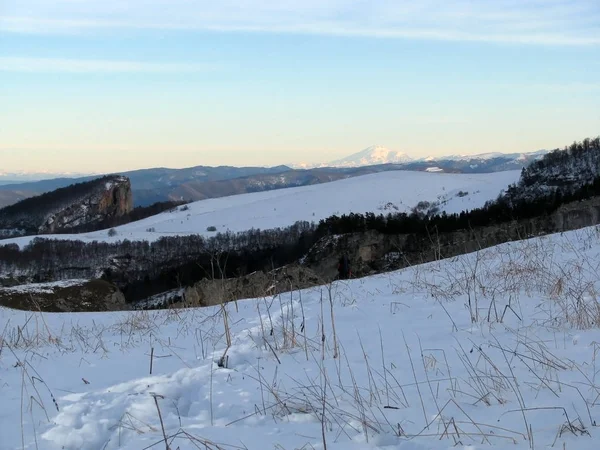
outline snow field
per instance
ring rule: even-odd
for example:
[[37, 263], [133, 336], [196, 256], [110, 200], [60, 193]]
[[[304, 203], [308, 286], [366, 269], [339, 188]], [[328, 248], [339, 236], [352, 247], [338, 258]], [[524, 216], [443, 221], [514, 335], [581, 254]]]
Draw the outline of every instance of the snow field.
[[[502, 190], [519, 179], [520, 171], [513, 171], [484, 174], [454, 174], [401, 171], [389, 171], [315, 185], [232, 196], [194, 202], [173, 212], [167, 212], [115, 228], [116, 234], [109, 237], [107, 230], [89, 233], [75, 234], [45, 235], [40, 238], [72, 239], [76, 240], [116, 242], [124, 239], [152, 241], [164, 236], [200, 234], [206, 236], [216, 235], [206, 229], [214, 226], [218, 232], [242, 232], [252, 228], [267, 229], [290, 226], [299, 221], [317, 222], [334, 214], [361, 213], [371, 212], [378, 213], [410, 212], [420, 201], [440, 202], [440, 212], [457, 213], [483, 206], [485, 202], [496, 198]], [[22, 237], [0, 240], [0, 245], [14, 243], [24, 246], [34, 237]], [[461, 191], [467, 195], [458, 196]]]
[[203, 309], [103, 313], [45, 314], [0, 309], [0, 437], [0, 448], [82, 449], [93, 450], [166, 448], [165, 437], [171, 449], [323, 449], [397, 449], [404, 450], [552, 448], [591, 450], [599, 446], [600, 390], [598, 354], [600, 308], [597, 295], [600, 284], [600, 228], [593, 228], [506, 244], [467, 255], [381, 275]]

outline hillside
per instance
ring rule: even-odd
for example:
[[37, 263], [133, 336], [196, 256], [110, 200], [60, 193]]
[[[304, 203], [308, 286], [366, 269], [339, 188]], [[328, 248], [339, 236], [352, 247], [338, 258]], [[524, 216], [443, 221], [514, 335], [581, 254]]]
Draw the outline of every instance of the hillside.
[[562, 150], [556, 150], [546, 155], [542, 158], [523, 169], [520, 180], [509, 192], [510, 200], [514, 202], [524, 199], [553, 196], [563, 196], [571, 194], [586, 185], [591, 185], [600, 180], [600, 137], [593, 139], [586, 139], [581, 142], [576, 142]]
[[[165, 439], [172, 449], [205, 449], [324, 448], [342, 450], [383, 448], [413, 450], [549, 448], [595, 450], [600, 442], [597, 368], [598, 310], [600, 239], [596, 227], [572, 232], [506, 244], [467, 255], [358, 280], [343, 281], [273, 297], [269, 295], [216, 307], [185, 310], [59, 314], [16, 311], [0, 308], [4, 351], [0, 352], [1, 393], [0, 432], [4, 448], [33, 448], [75, 450], [165, 448]], [[44, 284], [30, 289], [48, 289]]]
[[[438, 203], [438, 209], [451, 213], [481, 207], [489, 200], [496, 198], [504, 188], [518, 180], [519, 171], [480, 175], [444, 174], [392, 171], [345, 179], [329, 183], [205, 200], [180, 207], [177, 211], [163, 213], [143, 220], [118, 227], [114, 236], [110, 236], [104, 231], [74, 235], [60, 235], [59, 239], [71, 239], [87, 241], [99, 240], [113, 242], [124, 239], [153, 241], [163, 236], [199, 234], [208, 236], [227, 231], [237, 232], [257, 228], [265, 229], [289, 226], [298, 221], [318, 221], [335, 214], [373, 212], [378, 213], [409, 212], [420, 202]], [[24, 245], [30, 241], [29, 237], [0, 241], [0, 245], [13, 242]], [[209, 227], [215, 227], [215, 231], [208, 231]]]
[[[390, 170], [435, 171], [451, 173], [485, 173], [514, 170], [519, 170], [539, 157], [543, 152], [516, 154], [457, 155], [445, 157], [413, 159], [401, 152], [393, 151], [381, 146], [373, 146], [345, 158], [325, 164], [288, 166], [279, 166], [270, 168], [254, 167], [212, 167], [202, 166], [180, 169], [154, 168], [123, 172], [122, 175], [131, 179], [134, 206], [148, 206], [157, 202], [174, 201], [193, 201], [274, 189], [308, 185]], [[0, 185], [0, 207], [11, 204], [22, 198], [40, 194], [73, 184], [93, 180], [94, 176], [75, 178], [61, 178], [32, 182]]]
[[362, 168], [347, 170], [333, 170], [325, 169], [305, 171], [301, 170], [289, 170], [283, 173], [254, 175], [249, 177], [242, 177], [225, 180], [207, 181], [193, 181], [187, 182], [173, 189], [170, 194], [170, 198], [177, 198], [190, 199], [194, 201], [256, 192], [260, 192], [319, 184], [371, 173], [375, 173], [385, 170], [378, 167]]
[[71, 229], [84, 225], [102, 221], [109, 217], [123, 215], [131, 211], [132, 205], [130, 183], [128, 179], [120, 176], [108, 176], [87, 182], [76, 184], [34, 197], [23, 200], [13, 205], [0, 209], [0, 234], [16, 234], [49, 233]]
[[[288, 167], [280, 166], [271, 168], [255, 167], [233, 167], [225, 166], [217, 167], [198, 166], [190, 168], [178, 169], [158, 168], [129, 171], [120, 174], [130, 179], [134, 198], [135, 206], [147, 206], [158, 201], [182, 200], [171, 192], [178, 187], [189, 182], [211, 182], [264, 174], [277, 173], [288, 171]], [[86, 176], [75, 178], [59, 178], [0, 186], [0, 191], [6, 192], [19, 190], [31, 192], [31, 195], [41, 194], [74, 184], [86, 182], [98, 178], [98, 176]], [[202, 198], [186, 198], [186, 200], [198, 200]]]
[[525, 153], [499, 154], [501, 153], [474, 155], [463, 155], [448, 157], [443, 157], [427, 158], [406, 163], [403, 167], [407, 170], [440, 171], [450, 173], [488, 173], [515, 170], [520, 170], [543, 157], [548, 152], [544, 151], [537, 151], [539, 152]]
[[4, 191], [0, 190], [0, 208], [16, 203], [27, 198], [31, 197], [35, 195], [35, 193], [27, 191], [17, 190], [8, 190]]

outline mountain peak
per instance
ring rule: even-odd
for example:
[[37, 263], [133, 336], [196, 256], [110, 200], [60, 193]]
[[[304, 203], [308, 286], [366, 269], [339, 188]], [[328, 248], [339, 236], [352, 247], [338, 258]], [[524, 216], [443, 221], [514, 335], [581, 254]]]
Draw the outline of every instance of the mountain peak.
[[392, 150], [382, 145], [373, 145], [361, 151], [344, 158], [332, 162], [327, 165], [337, 167], [353, 167], [393, 163], [406, 163], [412, 161], [412, 158], [403, 152]]

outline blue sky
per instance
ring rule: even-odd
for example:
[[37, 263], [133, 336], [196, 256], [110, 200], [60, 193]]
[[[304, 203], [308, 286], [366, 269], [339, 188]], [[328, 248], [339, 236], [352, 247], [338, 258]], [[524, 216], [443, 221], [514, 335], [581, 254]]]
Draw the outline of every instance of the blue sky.
[[277, 1], [109, 0], [3, 0], [0, 9], [0, 171], [113, 171], [156, 166], [180, 167], [196, 165], [265, 165], [332, 160], [378, 143], [415, 157], [440, 154], [531, 151], [559, 146], [600, 133], [600, 8], [598, 0], [363, 1], [281, 0]]

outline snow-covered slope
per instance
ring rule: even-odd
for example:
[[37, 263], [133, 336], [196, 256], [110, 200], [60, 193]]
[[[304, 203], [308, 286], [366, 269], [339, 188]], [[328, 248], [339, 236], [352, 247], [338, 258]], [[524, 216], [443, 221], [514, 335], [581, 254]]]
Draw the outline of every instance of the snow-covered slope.
[[[385, 214], [398, 211], [408, 212], [421, 201], [440, 202], [440, 211], [459, 212], [482, 206], [486, 201], [496, 198], [501, 191], [518, 180], [520, 172], [516, 171], [474, 175], [429, 173], [402, 171], [392, 171], [368, 175], [317, 185], [240, 195], [196, 202], [180, 208], [173, 212], [168, 212], [116, 228], [116, 234], [109, 237], [107, 231], [70, 235], [47, 235], [41, 237], [53, 237], [67, 239], [116, 241], [124, 239], [135, 240], [154, 240], [162, 236], [201, 234], [209, 236], [215, 234], [206, 230], [215, 226], [218, 232], [232, 231], [237, 232], [255, 228], [265, 229], [289, 226], [298, 221], [317, 221], [335, 214], [375, 212]], [[0, 241], [0, 245], [14, 242], [23, 245], [31, 241], [31, 236]]]
[[375, 449], [403, 450], [562, 449], [594, 450], [600, 447], [600, 382], [598, 378], [600, 230], [593, 228], [489, 248], [481, 252], [369, 278], [334, 283], [330, 286], [210, 308], [153, 312], [56, 314], [0, 310], [0, 449], [86, 450], [145, 449], [324, 449], [334, 450]]

